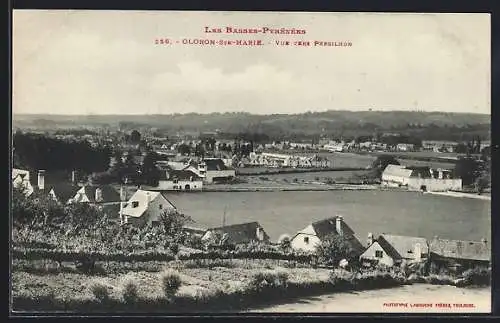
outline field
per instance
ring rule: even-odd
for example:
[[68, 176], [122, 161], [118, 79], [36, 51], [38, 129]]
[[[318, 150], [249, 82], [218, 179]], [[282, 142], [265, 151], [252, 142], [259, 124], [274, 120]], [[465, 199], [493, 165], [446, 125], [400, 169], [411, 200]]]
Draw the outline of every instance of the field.
[[370, 190], [366, 191], [287, 192], [208, 192], [200, 194], [171, 193], [168, 197], [178, 209], [192, 217], [198, 227], [215, 227], [221, 225], [224, 211], [227, 225], [255, 221], [259, 222], [272, 239], [277, 240], [281, 234], [293, 234], [307, 226], [311, 222], [340, 214], [356, 233], [357, 237], [363, 242], [370, 231], [374, 234], [388, 233], [432, 238], [437, 235], [442, 238], [480, 240], [491, 236], [491, 207], [489, 201], [441, 196], [428, 194], [422, 195], [416, 192]]
[[[454, 161], [438, 160], [442, 158], [454, 157], [458, 154], [452, 154], [428, 152], [385, 152], [363, 153], [359, 154], [355, 153], [342, 153], [332, 152], [306, 153], [290, 151], [289, 153], [304, 156], [310, 156], [315, 155], [328, 158], [331, 162], [331, 167], [336, 168], [369, 168], [378, 155], [382, 155], [384, 154], [396, 156], [401, 164], [407, 166], [430, 166], [434, 168], [440, 168], [453, 169], [455, 166]], [[253, 172], [253, 168], [248, 168], [248, 170]], [[246, 171], [245, 169], [241, 169], [242, 173]], [[263, 166], [261, 170], [266, 170]]]
[[[76, 298], [89, 300], [94, 297], [89, 287], [94, 283], [98, 282], [111, 287], [111, 297], [119, 299], [124, 282], [133, 280], [139, 287], [139, 295], [152, 299], [162, 296], [159, 274], [163, 268], [158, 268], [146, 271], [142, 270], [136, 270], [124, 272], [114, 270], [104, 276], [94, 276], [78, 273], [59, 273], [47, 275], [30, 273], [21, 271], [15, 271], [12, 278], [13, 294], [17, 296], [23, 296], [38, 297], [53, 294], [60, 299], [67, 299]], [[244, 288], [246, 284], [254, 273], [270, 268], [270, 264], [277, 265], [272, 261], [254, 261], [234, 260], [229, 264], [222, 264], [212, 268], [187, 268], [186, 262], [177, 262], [163, 263], [164, 268], [173, 268], [180, 273], [182, 284], [177, 296], [195, 296], [204, 291], [221, 289], [226, 291]], [[329, 269], [289, 268], [280, 267], [280, 271], [288, 272], [290, 281], [307, 281], [328, 280]], [[238, 270], [233, 269], [238, 266]]]

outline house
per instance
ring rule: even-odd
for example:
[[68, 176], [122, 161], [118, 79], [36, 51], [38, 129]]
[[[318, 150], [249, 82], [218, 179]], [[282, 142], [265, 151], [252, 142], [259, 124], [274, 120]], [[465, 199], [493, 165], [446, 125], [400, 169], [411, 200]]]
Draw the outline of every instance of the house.
[[135, 192], [128, 201], [128, 202], [123, 205], [122, 216], [125, 223], [129, 223], [140, 226], [147, 224], [156, 224], [161, 220], [161, 215], [165, 212], [175, 212], [177, 209], [162, 193], [153, 191], [142, 190], [140, 189]]
[[414, 144], [402, 143], [398, 143], [396, 146], [396, 150], [399, 151], [413, 151], [414, 149]]
[[429, 242], [430, 250], [431, 271], [437, 273], [443, 269], [457, 272], [461, 272], [467, 269], [479, 267], [488, 268], [491, 263], [491, 245], [484, 239], [480, 241], [448, 240], [435, 237]]
[[230, 180], [236, 177], [236, 173], [235, 169], [226, 166], [222, 160], [218, 158], [205, 158], [199, 165], [198, 170], [200, 173], [200, 175], [204, 175], [204, 179], [205, 183], [210, 183], [226, 181]]
[[394, 187], [405, 187], [410, 190], [431, 191], [437, 191], [460, 190], [462, 187], [462, 180], [459, 178], [452, 178], [452, 171], [443, 169], [433, 169], [427, 166], [421, 167], [407, 167], [399, 165], [388, 165], [384, 170], [382, 174], [381, 183], [383, 186]]
[[388, 164], [382, 174], [381, 180], [383, 186], [398, 187], [403, 186], [408, 184], [409, 179], [412, 173], [412, 170], [406, 168], [405, 166]]
[[[58, 176], [53, 176], [48, 182], [45, 177], [45, 170], [39, 170], [36, 179], [36, 183], [34, 178], [31, 178], [31, 194], [28, 195], [31, 197], [47, 197], [51, 198], [58, 203], [67, 204], [73, 195], [81, 188], [73, 182], [67, 181], [61, 179], [55, 178]], [[75, 176], [75, 172], [73, 172], [72, 180], [76, 181]]]
[[12, 169], [12, 185], [13, 187], [22, 189], [26, 195], [27, 196], [31, 195], [33, 192], [33, 186], [31, 185], [30, 178], [30, 173], [28, 170], [14, 169], [16, 168]]
[[163, 191], [201, 191], [203, 187], [203, 177], [189, 169], [183, 170], [165, 169], [161, 171], [160, 178], [157, 187], [147, 187], [148, 190]]
[[291, 240], [291, 247], [296, 250], [310, 251], [314, 251], [317, 245], [319, 245], [323, 240], [331, 235], [339, 235], [345, 238], [356, 252], [360, 252], [363, 248], [362, 244], [357, 239], [354, 235], [354, 231], [345, 223], [342, 216], [334, 217], [318, 221], [312, 223], [302, 230], [296, 233], [294, 237]]
[[422, 141], [422, 150], [429, 151], [440, 152], [444, 151], [449, 152], [454, 152], [459, 144], [458, 142], [450, 141], [433, 141], [426, 140]]
[[405, 263], [420, 262], [428, 258], [429, 253], [429, 249], [427, 241], [425, 238], [417, 237], [394, 235], [384, 234], [380, 235], [377, 239], [373, 239], [373, 234], [368, 234], [368, 246], [367, 248], [360, 257], [360, 261], [369, 263], [382, 264], [388, 266], [398, 265]]
[[100, 204], [107, 203], [115, 203], [120, 202], [120, 193], [111, 186], [109, 185], [85, 185], [80, 188], [76, 193], [71, 200], [71, 203], [96, 203]]
[[248, 222], [250, 223], [245, 223], [226, 226], [208, 229], [202, 237], [202, 241], [206, 243], [211, 240], [216, 236], [220, 236], [222, 238], [221, 243], [224, 243], [232, 245], [248, 243], [254, 241], [269, 242], [269, 237], [262, 227], [258, 222]]

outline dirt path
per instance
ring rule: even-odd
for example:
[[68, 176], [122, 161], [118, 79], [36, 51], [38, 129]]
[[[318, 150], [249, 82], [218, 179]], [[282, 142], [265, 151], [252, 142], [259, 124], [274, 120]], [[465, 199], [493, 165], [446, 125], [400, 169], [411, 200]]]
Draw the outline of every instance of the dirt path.
[[351, 312], [364, 313], [381, 313], [385, 312], [398, 313], [489, 313], [491, 309], [491, 290], [487, 288], [473, 289], [457, 288], [452, 286], [443, 286], [416, 284], [390, 289], [334, 294], [308, 298], [292, 303], [253, 310], [249, 312], [319, 312], [342, 313]]

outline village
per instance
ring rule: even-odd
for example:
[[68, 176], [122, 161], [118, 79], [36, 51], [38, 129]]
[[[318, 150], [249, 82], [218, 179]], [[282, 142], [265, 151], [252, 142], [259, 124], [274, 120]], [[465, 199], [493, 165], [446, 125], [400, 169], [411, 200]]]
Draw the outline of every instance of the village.
[[[13, 187], [21, 188], [28, 198], [35, 199], [42, 197], [51, 199], [62, 205], [84, 203], [97, 209], [107, 216], [111, 224], [119, 226], [128, 225], [142, 227], [159, 224], [163, 213], [182, 212], [169, 199], [170, 192], [202, 192], [205, 185], [237, 181], [235, 159], [207, 157], [201, 158], [179, 154], [170, 154], [168, 160], [156, 160], [155, 165], [160, 172], [157, 185], [127, 185], [128, 178], [124, 178], [124, 184], [116, 185], [109, 184], [98, 185], [87, 182], [78, 176], [78, 171], [72, 171], [69, 181], [53, 180], [45, 170], [39, 170], [34, 177], [28, 170], [13, 169], [12, 176]], [[436, 238], [429, 240], [422, 237], [406, 236], [393, 232], [376, 235], [369, 233], [367, 243], [361, 243], [341, 215], [314, 222], [304, 228], [297, 228], [297, 232], [292, 236], [282, 235], [278, 241], [272, 241], [259, 222], [239, 223], [211, 228], [204, 228], [185, 226], [184, 230], [190, 235], [198, 236], [203, 243], [209, 241], [220, 246], [246, 244], [254, 242], [274, 244], [288, 243], [293, 250], [314, 254], [316, 248], [324, 238], [336, 235], [345, 239], [356, 253], [361, 263], [368, 265], [399, 266], [403, 263], [415, 263], [432, 261], [432, 266], [451, 268], [462, 271], [468, 268], [488, 267], [491, 254], [491, 247], [486, 238], [480, 241], [455, 240]], [[422, 167], [406, 167], [399, 165], [387, 164], [381, 175], [380, 187], [394, 187], [423, 192], [458, 190], [462, 189], [462, 179], [452, 177], [451, 170]], [[248, 155], [249, 165], [298, 168], [303, 167], [328, 168], [328, 159], [307, 158], [285, 154], [267, 153], [256, 153], [252, 151]], [[170, 149], [162, 145], [157, 152], [161, 154]], [[126, 160], [126, 154], [122, 162]]]

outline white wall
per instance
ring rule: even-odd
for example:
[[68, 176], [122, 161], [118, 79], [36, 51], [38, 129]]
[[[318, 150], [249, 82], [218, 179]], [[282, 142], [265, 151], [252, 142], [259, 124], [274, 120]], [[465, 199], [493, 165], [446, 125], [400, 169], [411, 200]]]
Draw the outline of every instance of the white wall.
[[421, 186], [425, 184], [427, 191], [439, 191], [458, 190], [462, 190], [462, 179], [444, 179], [422, 178], [410, 178], [408, 184], [408, 188], [414, 190], [420, 190]]
[[[184, 191], [201, 191], [203, 186], [203, 181], [199, 180], [200, 181], [179, 181], [175, 183], [171, 180], [160, 180], [156, 189], [164, 191], [178, 191], [176, 190]], [[186, 190], [186, 185], [189, 185], [190, 189]]]
[[399, 176], [388, 174], [386, 174], [382, 173], [381, 181], [391, 183], [397, 183], [403, 185], [407, 185], [409, 181], [409, 178], [407, 177]]
[[[319, 238], [315, 235], [308, 234], [304, 233], [298, 233], [291, 241], [291, 245], [292, 249], [298, 250], [309, 251], [314, 251], [317, 245], [321, 242]], [[304, 238], [308, 238], [308, 243], [304, 242]]]
[[[142, 215], [146, 218], [143, 220], [147, 223], [151, 223], [153, 221], [159, 221], [160, 219], [160, 215], [166, 210], [174, 211], [176, 209], [161, 195], [159, 195], [159, 196], [151, 201], [146, 212]], [[162, 205], [162, 209], [160, 209], [159, 205]]]
[[[387, 254], [379, 244], [375, 241], [374, 243], [370, 245], [360, 257], [360, 259], [375, 260], [377, 260], [379, 264], [383, 264], [389, 266], [393, 266], [394, 264], [394, 260], [388, 255]], [[376, 251], [382, 251], [382, 258], [375, 257]]]

